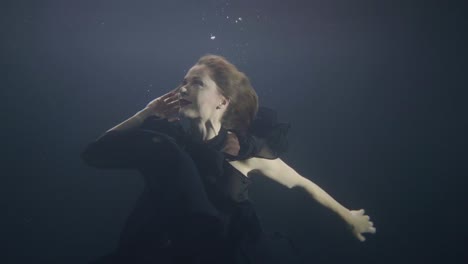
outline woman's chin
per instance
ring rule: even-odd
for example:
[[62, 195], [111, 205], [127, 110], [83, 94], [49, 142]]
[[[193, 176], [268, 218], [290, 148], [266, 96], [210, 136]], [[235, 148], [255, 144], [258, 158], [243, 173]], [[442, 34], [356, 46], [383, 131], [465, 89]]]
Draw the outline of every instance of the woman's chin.
[[179, 110], [179, 116], [184, 118], [193, 118], [195, 117], [195, 113], [192, 113], [194, 112], [189, 110], [182, 108], [180, 109]]

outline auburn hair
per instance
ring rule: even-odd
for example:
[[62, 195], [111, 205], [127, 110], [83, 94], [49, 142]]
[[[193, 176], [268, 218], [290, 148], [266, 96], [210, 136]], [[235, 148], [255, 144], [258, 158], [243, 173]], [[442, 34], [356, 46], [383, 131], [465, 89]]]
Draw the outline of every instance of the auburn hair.
[[217, 85], [221, 94], [230, 100], [230, 102], [221, 120], [222, 126], [226, 129], [236, 130], [242, 134], [246, 133], [254, 119], [258, 110], [258, 97], [250, 82], [249, 78], [234, 65], [222, 56], [209, 54], [203, 56], [197, 61], [196, 65], [203, 65], [207, 67], [211, 78]]

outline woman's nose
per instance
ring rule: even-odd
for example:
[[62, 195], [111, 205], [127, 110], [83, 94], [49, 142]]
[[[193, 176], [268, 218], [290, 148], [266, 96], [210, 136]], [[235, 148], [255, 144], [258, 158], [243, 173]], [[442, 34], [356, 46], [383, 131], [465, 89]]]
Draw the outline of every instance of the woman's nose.
[[179, 91], [181, 97], [188, 95], [187, 94], [187, 89], [183, 86], [182, 86]]

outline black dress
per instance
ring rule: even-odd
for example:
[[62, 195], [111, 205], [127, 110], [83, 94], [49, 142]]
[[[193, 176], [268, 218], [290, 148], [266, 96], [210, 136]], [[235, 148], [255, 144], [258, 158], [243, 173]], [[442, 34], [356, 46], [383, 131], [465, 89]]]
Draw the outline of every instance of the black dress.
[[126, 223], [121, 233], [119, 242], [115, 251], [92, 262], [96, 264], [119, 263], [222, 263], [230, 264], [253, 263], [302, 263], [291, 241], [280, 234], [270, 235], [263, 230], [253, 207], [248, 198], [248, 189], [251, 181], [227, 162], [233, 160], [240, 160], [256, 157], [275, 159], [287, 150], [286, 136], [290, 124], [277, 123], [275, 112], [268, 108], [260, 107], [257, 117], [246, 135], [233, 130], [239, 141], [240, 150], [236, 156], [223, 152], [227, 137], [227, 131], [223, 127], [217, 136], [206, 142], [198, 142], [189, 137], [179, 122], [172, 122], [153, 116], [147, 118], [140, 127], [125, 131], [109, 131], [87, 146], [80, 156], [90, 166], [101, 169], [127, 169], [138, 170], [145, 179], [145, 187]]

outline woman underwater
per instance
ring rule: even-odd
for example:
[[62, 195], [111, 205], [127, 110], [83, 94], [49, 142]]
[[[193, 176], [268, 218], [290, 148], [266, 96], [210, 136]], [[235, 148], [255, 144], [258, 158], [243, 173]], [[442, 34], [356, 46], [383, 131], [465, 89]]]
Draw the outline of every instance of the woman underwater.
[[[286, 151], [288, 125], [276, 122], [273, 110], [258, 106], [258, 98], [247, 77], [223, 57], [214, 55], [205, 55], [189, 70], [182, 82], [176, 89], [150, 102], [143, 110], [109, 130], [85, 148], [81, 156], [87, 165], [101, 169], [125, 169], [138, 170], [145, 179], [145, 187], [123, 229], [116, 250], [91, 263], [285, 263], [270, 254], [274, 250], [265, 235], [247, 195], [251, 174], [263, 175], [289, 188], [302, 188], [316, 201], [334, 212], [350, 226], [354, 236], [361, 241], [365, 240], [363, 233], [375, 233], [376, 229], [363, 210], [348, 210], [336, 201], [316, 184], [303, 177], [278, 157]], [[180, 121], [182, 117], [189, 121], [186, 129]], [[292, 256], [286, 263], [292, 263]]]

